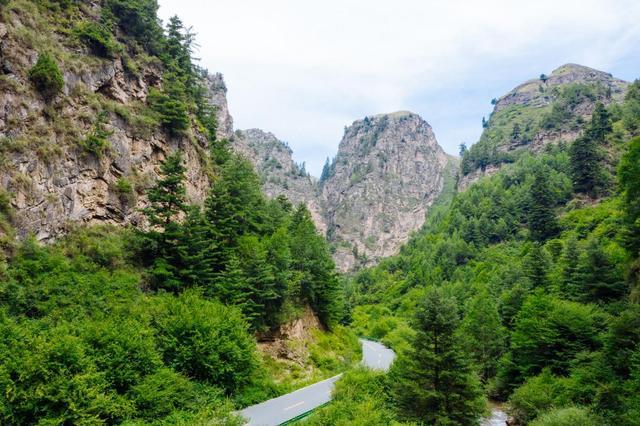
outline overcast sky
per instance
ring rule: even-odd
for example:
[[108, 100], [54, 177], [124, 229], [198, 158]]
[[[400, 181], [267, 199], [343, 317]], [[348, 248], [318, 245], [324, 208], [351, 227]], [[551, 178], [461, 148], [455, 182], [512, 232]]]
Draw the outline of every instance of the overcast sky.
[[292, 147], [296, 162], [305, 161], [310, 172], [318, 177], [326, 156], [334, 157], [345, 126], [364, 116], [399, 110], [409, 110], [419, 114], [431, 124], [439, 142], [448, 153], [456, 154], [460, 142], [475, 143], [481, 131], [481, 118], [491, 112], [490, 100], [505, 93], [520, 83], [569, 62], [578, 63], [610, 72], [615, 76], [628, 80], [640, 77], [640, 0], [488, 0], [483, 1], [421, 0], [326, 0], [313, 2], [297, 0], [160, 0], [160, 15], [164, 21], [176, 14], [197, 33], [201, 64], [213, 72], [223, 72], [227, 84], [229, 105], [236, 129], [257, 128], [273, 133]]

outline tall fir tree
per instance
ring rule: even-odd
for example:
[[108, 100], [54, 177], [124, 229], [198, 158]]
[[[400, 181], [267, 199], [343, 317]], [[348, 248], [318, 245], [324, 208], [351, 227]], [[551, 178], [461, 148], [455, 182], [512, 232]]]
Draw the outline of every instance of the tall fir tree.
[[534, 174], [534, 179], [530, 191], [530, 203], [528, 215], [528, 221], [531, 239], [539, 242], [543, 242], [557, 234], [559, 227], [554, 213], [555, 199], [548, 185], [548, 177], [546, 171], [541, 168], [537, 168]]
[[574, 237], [570, 237], [565, 245], [562, 256], [562, 269], [560, 294], [569, 299], [574, 300], [578, 300], [582, 283], [579, 270], [580, 250], [577, 239]]
[[533, 288], [547, 288], [549, 281], [547, 274], [549, 267], [549, 263], [545, 249], [540, 243], [533, 243], [531, 248], [524, 260], [524, 267], [525, 273]]
[[569, 150], [571, 165], [571, 173], [574, 191], [578, 193], [589, 195], [591, 197], [596, 197], [600, 195], [605, 185], [605, 178], [603, 166], [602, 167], [603, 157], [602, 148], [606, 140], [606, 136], [611, 130], [610, 116], [602, 103], [597, 103], [590, 122], [584, 134], [572, 143]]
[[465, 357], [463, 346], [457, 331], [459, 319], [455, 300], [444, 295], [442, 289], [430, 288], [414, 319], [416, 333], [407, 352], [399, 355], [390, 372], [390, 380], [394, 402], [397, 406], [399, 415], [409, 420], [441, 425], [476, 425], [485, 408], [485, 403], [479, 380]]
[[580, 258], [578, 273], [581, 281], [580, 296], [583, 302], [600, 303], [604, 303], [619, 299], [624, 296], [627, 290], [627, 286], [621, 273], [597, 240], [593, 239], [588, 242], [586, 249], [582, 254]]
[[461, 328], [462, 333], [466, 338], [466, 350], [471, 354], [480, 371], [481, 378], [485, 381], [495, 376], [497, 369], [498, 361], [504, 350], [505, 338], [505, 331], [502, 325], [496, 301], [484, 287], [468, 302]]

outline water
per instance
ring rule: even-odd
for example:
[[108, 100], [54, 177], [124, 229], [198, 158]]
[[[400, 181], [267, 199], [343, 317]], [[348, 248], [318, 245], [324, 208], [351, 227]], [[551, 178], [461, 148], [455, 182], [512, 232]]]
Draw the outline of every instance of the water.
[[483, 420], [481, 424], [483, 426], [505, 426], [507, 419], [507, 414], [503, 411], [501, 407], [496, 405], [492, 405], [491, 410], [491, 416]]

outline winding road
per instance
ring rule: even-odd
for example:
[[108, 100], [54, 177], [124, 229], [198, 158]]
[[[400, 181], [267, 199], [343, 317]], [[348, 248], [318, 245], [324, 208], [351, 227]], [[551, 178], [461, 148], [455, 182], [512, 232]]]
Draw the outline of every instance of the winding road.
[[[335, 383], [342, 374], [333, 377], [279, 397], [246, 408], [238, 413], [248, 421], [247, 426], [276, 426], [291, 420], [327, 403], [331, 400], [331, 393]], [[362, 364], [372, 369], [388, 370], [395, 356], [394, 352], [378, 342], [360, 339], [363, 350]]]

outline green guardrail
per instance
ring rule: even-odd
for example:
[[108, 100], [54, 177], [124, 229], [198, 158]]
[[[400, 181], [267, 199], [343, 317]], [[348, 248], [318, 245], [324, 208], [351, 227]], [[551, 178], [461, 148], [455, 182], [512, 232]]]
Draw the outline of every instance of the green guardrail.
[[332, 402], [330, 401], [327, 402], [312, 409], [293, 418], [285, 422], [280, 424], [279, 426], [282, 426], [291, 425], [298, 421], [299, 421], [309, 416], [319, 409], [320, 409], [326, 406]]

